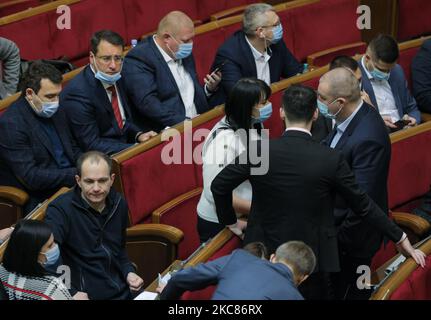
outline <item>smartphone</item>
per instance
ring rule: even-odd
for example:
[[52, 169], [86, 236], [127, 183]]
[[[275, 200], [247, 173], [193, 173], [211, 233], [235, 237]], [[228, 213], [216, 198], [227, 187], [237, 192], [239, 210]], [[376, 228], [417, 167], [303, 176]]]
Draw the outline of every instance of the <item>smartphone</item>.
[[409, 125], [410, 121], [408, 120], [404, 120], [402, 119], [394, 123], [395, 127], [396, 125], [398, 129], [402, 129], [407, 125]]
[[217, 73], [217, 72], [221, 71], [222, 67], [229, 61], [227, 59], [225, 60], [214, 69], [211, 74]]

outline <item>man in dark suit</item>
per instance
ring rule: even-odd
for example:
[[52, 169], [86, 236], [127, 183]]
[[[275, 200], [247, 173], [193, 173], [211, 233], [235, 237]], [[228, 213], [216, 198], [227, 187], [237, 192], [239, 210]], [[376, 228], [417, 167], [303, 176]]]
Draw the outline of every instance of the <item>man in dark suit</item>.
[[38, 203], [43, 201], [64, 186], [70, 187], [74, 185], [74, 177], [76, 173], [75, 163], [81, 153], [69, 130], [63, 108], [59, 106], [58, 98], [61, 91], [61, 85], [62, 77], [60, 72], [51, 65], [34, 61], [25, 77], [24, 84], [21, 97], [14, 103], [7, 110], [0, 118], [0, 184], [17, 187], [26, 190], [30, 196], [30, 200], [26, 206], [25, 211], [29, 213]]
[[103, 30], [95, 33], [91, 39], [90, 64], [69, 83], [63, 91], [60, 97], [60, 103], [65, 109], [74, 135], [83, 151], [96, 150], [111, 155], [129, 147], [138, 142], [143, 142], [154, 136], [154, 132], [144, 132], [134, 122], [132, 111], [129, 107], [124, 87], [124, 81], [121, 77], [124, 41], [117, 33], [107, 30]]
[[420, 110], [424, 112], [431, 113], [431, 40], [426, 40], [423, 44], [421, 48], [417, 54], [414, 58], [411, 65], [412, 78], [413, 94], [417, 101]]
[[[338, 113], [335, 119], [337, 126], [325, 141], [328, 146], [342, 152], [359, 186], [377, 205], [384, 213], [388, 212], [388, 199], [387, 183], [391, 153], [391, 144], [385, 125], [377, 110], [362, 100], [358, 81], [350, 69], [342, 68], [335, 68], [327, 73], [321, 78], [318, 90], [319, 98], [328, 109], [330, 114]], [[356, 286], [357, 274], [357, 268], [362, 265], [370, 266], [372, 258], [381, 246], [382, 240], [382, 234], [351, 211], [342, 198], [337, 197], [334, 212], [336, 225], [338, 229], [338, 240], [340, 256], [341, 273], [336, 275], [335, 290], [338, 299], [368, 299], [371, 294], [370, 290], [358, 290]]]
[[158, 288], [161, 293], [161, 299], [179, 299], [184, 292], [188, 290], [192, 291], [202, 289], [210, 285], [218, 285], [211, 299], [218, 300], [303, 300], [302, 296], [297, 289], [298, 285], [307, 279], [314, 269], [316, 262], [316, 258], [311, 248], [302, 242], [292, 241], [278, 247], [275, 254], [271, 256], [270, 261], [257, 257], [242, 249], [236, 250], [232, 254], [198, 266], [176, 272], [164, 288]]
[[286, 46], [283, 37], [283, 30], [280, 19], [271, 5], [261, 3], [249, 5], [244, 12], [243, 25], [243, 30], [238, 31], [225, 42], [218, 50], [212, 69], [214, 69], [223, 64], [221, 69], [223, 76], [221, 83], [224, 93], [225, 100], [233, 87], [239, 79], [246, 77], [254, 77], [264, 81], [269, 84], [279, 81], [283, 78], [291, 77], [303, 72], [303, 65], [299, 63]]
[[[333, 212], [336, 193], [340, 194], [355, 214], [397, 243], [397, 247], [407, 256], [411, 255], [419, 264], [424, 265], [424, 254], [412, 248], [407, 237], [365, 193], [359, 189], [353, 174], [340, 153], [313, 141], [310, 132], [312, 121], [317, 118], [318, 112], [316, 105], [317, 96], [313, 89], [299, 85], [295, 85], [288, 88], [284, 94], [281, 114], [284, 118], [287, 130], [281, 139], [269, 141], [268, 158], [268, 163], [251, 164], [250, 160], [244, 162], [244, 155], [240, 155], [236, 162], [228, 165], [216, 176], [211, 187], [220, 223], [227, 225], [234, 231], [238, 220], [232, 205], [232, 190], [242, 182], [249, 179], [253, 189], [253, 198], [244, 243], [262, 241], [272, 253], [281, 243], [293, 240], [303, 241], [311, 247], [317, 258], [316, 274], [312, 275], [307, 283], [308, 287], [313, 287], [304, 297], [309, 298], [325, 298], [329, 295], [328, 286], [322, 283], [328, 279], [327, 273], [340, 271], [336, 231]], [[268, 167], [266, 175], [254, 175], [252, 169]]]
[[[362, 85], [363, 89], [369, 96], [373, 105], [378, 109], [388, 129], [392, 131], [398, 130], [405, 126], [414, 126], [420, 123], [421, 117], [415, 100], [411, 95], [401, 66], [396, 63], [399, 56], [399, 50], [397, 42], [391, 36], [385, 35], [379, 35], [371, 41], [360, 63], [362, 75]], [[400, 120], [404, 120], [406, 124], [395, 124]]]
[[204, 89], [198, 82], [194, 59], [192, 53], [193, 46], [194, 28], [192, 20], [182, 12], [174, 11], [163, 18], [160, 23], [156, 35], [147, 38], [128, 53], [125, 59], [124, 67], [122, 72], [126, 81], [127, 93], [131, 100], [133, 106], [141, 115], [143, 123], [152, 129], [158, 131], [182, 122], [186, 119], [190, 119], [209, 110], [212, 105], [212, 99], [217, 99], [216, 91], [221, 78], [221, 73], [214, 73], [206, 76]]

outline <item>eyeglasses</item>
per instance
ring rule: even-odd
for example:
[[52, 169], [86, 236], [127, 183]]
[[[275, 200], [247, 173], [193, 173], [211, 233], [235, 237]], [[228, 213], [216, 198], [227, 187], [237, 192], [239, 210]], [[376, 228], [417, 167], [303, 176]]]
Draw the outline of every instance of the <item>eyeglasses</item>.
[[122, 63], [124, 59], [124, 57], [119, 55], [116, 55], [112, 56], [100, 56], [96, 58], [100, 59], [104, 64], [109, 64], [113, 59], [116, 64]]
[[262, 26], [262, 28], [273, 28], [279, 26], [281, 23], [281, 21], [278, 21], [278, 22], [272, 25]]

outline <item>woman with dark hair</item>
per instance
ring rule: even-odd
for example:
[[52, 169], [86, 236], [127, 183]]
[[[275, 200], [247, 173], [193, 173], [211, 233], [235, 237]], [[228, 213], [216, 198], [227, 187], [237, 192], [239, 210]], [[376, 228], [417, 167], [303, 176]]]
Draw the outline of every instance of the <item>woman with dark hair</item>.
[[58, 259], [60, 254], [58, 245], [54, 241], [53, 235], [48, 225], [41, 221], [31, 220], [21, 220], [15, 227], [11, 235], [3, 258], [3, 262], [0, 266], [0, 279], [7, 293], [10, 300], [73, 300], [66, 287], [60, 279], [51, 275], [45, 268], [55, 265]]
[[[271, 89], [264, 81], [253, 78], [245, 78], [238, 81], [233, 88], [225, 105], [225, 112], [226, 116], [217, 123], [206, 138], [202, 151], [203, 167], [203, 191], [197, 207], [198, 219], [197, 229], [202, 243], [208, 240], [224, 229], [224, 225], [219, 224], [211, 188], [212, 181], [223, 168], [234, 160], [238, 156], [248, 149], [249, 142], [260, 139], [262, 124], [265, 120], [269, 119], [272, 113], [272, 105], [268, 100], [271, 94]], [[245, 181], [233, 191], [233, 205], [238, 215], [248, 215], [250, 210], [252, 191], [249, 181]], [[236, 228], [231, 230], [240, 236], [247, 223], [239, 220]]]

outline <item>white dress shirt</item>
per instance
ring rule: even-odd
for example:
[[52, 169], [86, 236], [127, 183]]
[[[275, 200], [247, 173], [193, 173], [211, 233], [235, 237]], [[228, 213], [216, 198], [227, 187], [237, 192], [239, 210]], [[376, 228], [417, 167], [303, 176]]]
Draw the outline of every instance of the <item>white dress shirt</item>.
[[[115, 83], [115, 89], [117, 93], [119, 108], [122, 120], [123, 126], [125, 125], [126, 117], [125, 118], [125, 113], [121, 100], [120, 94], [118, 88]], [[107, 89], [113, 86], [108, 84], [107, 84], [101, 81], [102, 84], [107, 94], [109, 100], [112, 104], [112, 92]], [[90, 67], [94, 74], [96, 73], [91, 64]]]
[[350, 123], [355, 116], [363, 105], [363, 101], [361, 100], [360, 104], [350, 116], [337, 126], [337, 132], [334, 137], [330, 145], [331, 148], [335, 148], [339, 141], [342, 136]]
[[269, 85], [271, 84], [270, 79], [270, 74], [269, 61], [271, 57], [267, 52], [266, 50], [264, 54], [263, 54], [258, 51], [249, 41], [246, 35], [245, 37], [247, 42], [250, 47], [251, 51], [255, 60], [257, 74], [257, 78], [265, 82]]
[[389, 82], [385, 80], [377, 80], [373, 78], [373, 77], [367, 69], [365, 65], [365, 59], [363, 56], [361, 62], [366, 74], [366, 75], [370, 80], [376, 99], [379, 112], [382, 116], [389, 116], [394, 123], [401, 118], [398, 111], [392, 91]]
[[181, 60], [175, 60], [170, 57], [158, 44], [155, 38], [157, 36], [153, 36], [153, 40], [162, 55], [168, 66], [174, 78], [179, 90], [185, 109], [186, 117], [190, 119], [194, 118], [198, 115], [196, 107], [194, 102], [195, 90], [194, 84], [192, 79], [190, 75], [184, 67]]

